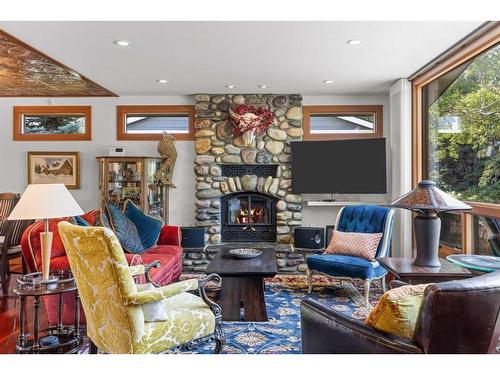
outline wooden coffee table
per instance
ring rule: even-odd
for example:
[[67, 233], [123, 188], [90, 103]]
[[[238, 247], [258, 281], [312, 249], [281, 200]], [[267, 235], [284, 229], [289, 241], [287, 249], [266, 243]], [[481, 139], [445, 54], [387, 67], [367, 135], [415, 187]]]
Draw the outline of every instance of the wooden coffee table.
[[413, 264], [413, 259], [407, 258], [386, 257], [384, 258], [377, 258], [377, 261], [390, 273], [397, 279], [410, 284], [432, 283], [469, 278], [474, 276], [471, 272], [450, 262], [445, 259], [440, 258], [441, 267], [426, 267], [418, 266]]
[[222, 247], [208, 266], [205, 272], [206, 274], [215, 273], [221, 276], [222, 280], [220, 303], [222, 310], [222, 316], [224, 321], [241, 321], [240, 310], [242, 307], [244, 311], [244, 321], [267, 321], [268, 319], [264, 296], [265, 288], [264, 277], [274, 277], [277, 273], [275, 250], [271, 248], [263, 248], [261, 256], [251, 259], [240, 259], [233, 256], [227, 252], [231, 249]]

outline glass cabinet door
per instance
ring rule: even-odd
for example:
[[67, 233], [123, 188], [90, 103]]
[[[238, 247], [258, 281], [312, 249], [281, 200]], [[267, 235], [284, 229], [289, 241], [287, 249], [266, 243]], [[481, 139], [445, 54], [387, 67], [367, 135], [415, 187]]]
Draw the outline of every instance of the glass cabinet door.
[[125, 201], [129, 199], [137, 205], [142, 207], [142, 198], [143, 194], [141, 181], [142, 171], [142, 163], [139, 161], [108, 161], [108, 166], [107, 170], [108, 174], [107, 193], [108, 202], [112, 202], [122, 208]]
[[163, 219], [165, 223], [168, 223], [167, 207], [168, 199], [168, 188], [164, 186], [159, 178], [159, 173], [161, 165], [161, 159], [146, 159], [146, 208], [145, 210], [148, 215], [159, 217]]

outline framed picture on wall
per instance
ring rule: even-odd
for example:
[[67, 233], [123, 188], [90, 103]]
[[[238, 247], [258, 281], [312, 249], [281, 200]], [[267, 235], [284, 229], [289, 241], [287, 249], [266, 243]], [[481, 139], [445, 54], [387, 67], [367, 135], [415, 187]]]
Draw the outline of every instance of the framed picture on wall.
[[38, 151], [36, 152], [28, 152], [28, 184], [47, 184], [62, 183], [69, 189], [80, 189], [79, 152], [61, 152], [63, 151], [49, 152]]
[[91, 140], [91, 106], [58, 106], [48, 105], [46, 106], [14, 106], [13, 111], [13, 137], [14, 141], [80, 141]]

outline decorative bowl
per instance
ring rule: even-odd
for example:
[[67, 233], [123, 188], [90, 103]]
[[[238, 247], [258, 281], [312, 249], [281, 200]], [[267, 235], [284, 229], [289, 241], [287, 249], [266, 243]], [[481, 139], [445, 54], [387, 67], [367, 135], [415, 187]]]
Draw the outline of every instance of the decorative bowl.
[[239, 248], [237, 249], [233, 249], [229, 250], [229, 254], [242, 259], [248, 259], [257, 257], [261, 255], [262, 251], [256, 249], [250, 248]]

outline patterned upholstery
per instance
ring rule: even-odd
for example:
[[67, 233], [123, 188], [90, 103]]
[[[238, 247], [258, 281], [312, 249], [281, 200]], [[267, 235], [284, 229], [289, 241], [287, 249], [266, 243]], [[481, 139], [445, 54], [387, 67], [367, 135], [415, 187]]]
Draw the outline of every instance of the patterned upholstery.
[[[349, 206], [342, 209], [337, 216], [336, 230], [346, 232], [373, 233], [383, 233], [387, 224], [392, 228], [387, 234], [389, 237], [385, 244], [390, 244], [390, 238], [392, 235], [392, 230], [393, 218], [387, 222], [387, 218], [390, 213], [394, 214], [392, 209], [377, 206], [367, 205], [361, 205], [357, 206]], [[381, 241], [378, 248], [376, 257], [380, 257], [382, 251], [386, 252], [389, 248], [383, 249], [385, 243]]]
[[328, 247], [325, 251], [326, 254], [348, 255], [356, 257], [364, 258], [371, 261], [375, 260], [375, 258], [383, 233], [368, 233], [348, 232], [344, 232], [336, 230], [333, 230], [332, 238]]
[[[62, 221], [58, 226], [77, 285], [81, 300], [87, 319], [87, 334], [100, 350], [109, 353], [156, 353], [213, 333], [215, 328], [215, 317], [208, 306], [198, 297], [184, 292], [198, 289], [198, 280], [192, 279], [172, 284], [155, 289], [138, 292], [132, 277], [132, 272], [137, 273], [138, 267], [131, 269], [127, 263], [124, 253], [118, 240], [112, 231], [106, 228], [88, 227], [80, 227]], [[169, 317], [167, 321], [162, 322], [146, 323], [140, 304], [162, 301]]]
[[[180, 228], [175, 226], [163, 226], [162, 233], [169, 234], [160, 237], [156, 246], [139, 255], [126, 253], [125, 257], [130, 265], [151, 263], [156, 260], [160, 260], [160, 267], [152, 270], [150, 274], [155, 284], [166, 285], [178, 279], [182, 270], [182, 249], [180, 245]], [[45, 229], [42, 221], [37, 221], [29, 226], [22, 235], [21, 244], [24, 258], [29, 272], [35, 272], [41, 270], [41, 253], [39, 233]], [[53, 233], [53, 241], [51, 257], [51, 269], [66, 270], [70, 268], [65, 249], [60, 238], [57, 225], [62, 219], [49, 219], [49, 228]], [[58, 324], [58, 296], [43, 297], [43, 302], [49, 324]], [[66, 293], [63, 297], [63, 322], [70, 325], [74, 320], [74, 293]], [[101, 224], [101, 216], [107, 220], [107, 215], [101, 215], [101, 209], [96, 209], [83, 214], [82, 218], [92, 225], [97, 226]], [[86, 318], [82, 310], [80, 315], [83, 324]]]
[[121, 212], [120, 208], [113, 204], [110, 203], [105, 206], [107, 214], [113, 230], [122, 245], [123, 249], [131, 253], [138, 254], [143, 253], [145, 249], [141, 241], [136, 225]]
[[[377, 249], [376, 257], [384, 257], [389, 254], [394, 218], [394, 210], [378, 206], [358, 205], [360, 206], [350, 206], [342, 208], [337, 217], [336, 226], [336, 230], [346, 232], [373, 233], [381, 233], [383, 234]], [[371, 261], [346, 255], [322, 254], [324, 255], [314, 255], [307, 258], [308, 271], [307, 271], [310, 293], [312, 290], [312, 272], [318, 272], [342, 279], [362, 279], [365, 283], [365, 303], [369, 304], [369, 294], [370, 282], [375, 279], [383, 278], [388, 272], [376, 261]], [[382, 280], [383, 289], [385, 287], [384, 280]]]

